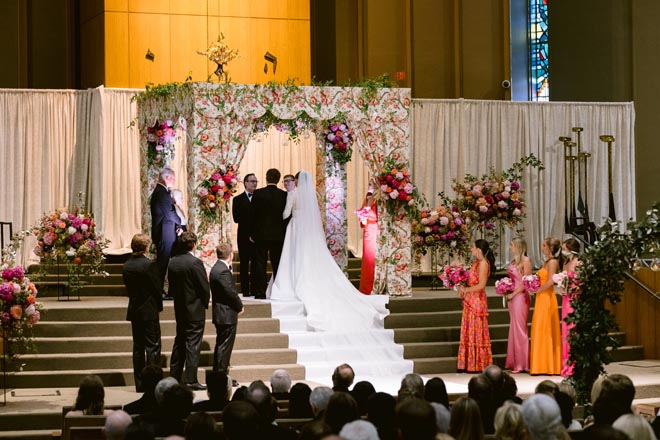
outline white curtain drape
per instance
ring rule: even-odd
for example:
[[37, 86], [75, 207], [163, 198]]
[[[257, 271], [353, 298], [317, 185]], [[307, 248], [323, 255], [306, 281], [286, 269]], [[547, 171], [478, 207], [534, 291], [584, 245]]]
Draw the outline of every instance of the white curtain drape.
[[[497, 170], [504, 170], [523, 156], [533, 153], [545, 163], [545, 171], [526, 170], [522, 181], [527, 207], [527, 217], [524, 223], [530, 256], [537, 265], [542, 262], [540, 247], [542, 239], [547, 236], [564, 237], [564, 148], [559, 136], [568, 136], [577, 141], [576, 133], [571, 132], [572, 127], [582, 127], [582, 151], [592, 154], [588, 161], [588, 193], [582, 195], [588, 203], [590, 218], [601, 225], [608, 212], [607, 163], [607, 145], [599, 140], [601, 134], [612, 134], [616, 139], [613, 155], [613, 187], [617, 219], [626, 220], [635, 216], [635, 192], [634, 103], [575, 103], [553, 102], [545, 103], [457, 100], [415, 100], [411, 113], [413, 179], [432, 207], [439, 203], [438, 192], [445, 191], [452, 199], [451, 180], [468, 174], [479, 175], [486, 173], [492, 165]], [[502, 238], [501, 261], [506, 262], [510, 231]], [[428, 270], [428, 260], [421, 267]]]

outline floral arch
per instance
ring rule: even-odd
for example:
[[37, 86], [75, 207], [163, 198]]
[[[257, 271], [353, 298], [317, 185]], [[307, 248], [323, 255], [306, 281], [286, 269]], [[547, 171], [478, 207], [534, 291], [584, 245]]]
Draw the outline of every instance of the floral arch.
[[[141, 163], [143, 230], [150, 230], [149, 197], [157, 179], [158, 168], [147, 161], [147, 130], [158, 121], [177, 121], [187, 132], [187, 187], [189, 202], [189, 224], [199, 235], [198, 254], [208, 267], [215, 262], [215, 246], [219, 240], [230, 240], [232, 223], [227, 202], [222, 205], [218, 222], [208, 222], [202, 214], [196, 197], [198, 186], [221, 165], [238, 169], [250, 139], [257, 131], [257, 121], [269, 112], [274, 118], [293, 121], [302, 117], [312, 123], [310, 127], [317, 135], [321, 161], [316, 162], [325, 169], [325, 179], [318, 178], [317, 191], [326, 195], [325, 217], [329, 219], [326, 234], [329, 242], [334, 244], [333, 254], [341, 267], [346, 265], [346, 210], [344, 198], [346, 181], [345, 165], [334, 161], [326, 151], [322, 130], [330, 120], [343, 119], [354, 131], [355, 146], [365, 161], [372, 176], [379, 176], [392, 161], [399, 167], [408, 167], [410, 149], [409, 138], [409, 109], [411, 101], [410, 89], [357, 87], [321, 87], [267, 84], [259, 85], [187, 83], [157, 86], [138, 96], [138, 120], [141, 136]], [[411, 243], [409, 218], [404, 207], [388, 199], [379, 201], [379, 238], [373, 293], [395, 295], [411, 295]]]

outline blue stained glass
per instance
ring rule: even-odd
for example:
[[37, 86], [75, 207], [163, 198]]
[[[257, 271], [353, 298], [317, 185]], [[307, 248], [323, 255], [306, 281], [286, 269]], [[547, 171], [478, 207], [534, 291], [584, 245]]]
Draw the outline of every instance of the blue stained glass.
[[549, 80], [548, 57], [548, 13], [547, 0], [529, 0], [529, 27], [530, 69], [531, 101], [549, 101]]

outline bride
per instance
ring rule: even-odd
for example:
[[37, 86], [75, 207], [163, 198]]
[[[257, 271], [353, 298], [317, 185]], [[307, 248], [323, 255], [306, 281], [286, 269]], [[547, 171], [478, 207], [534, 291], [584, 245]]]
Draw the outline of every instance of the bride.
[[[308, 326], [316, 331], [329, 331], [366, 330], [383, 327], [383, 321], [389, 312], [385, 306], [389, 298], [385, 295], [364, 295], [355, 288], [336, 263], [327, 247], [314, 186], [309, 172], [303, 170], [299, 175], [297, 189], [288, 195], [293, 199], [286, 205], [291, 205], [291, 219], [287, 227], [278, 274], [273, 283], [270, 298], [275, 301], [301, 301], [304, 307]], [[285, 210], [284, 217], [288, 217], [289, 212]]]

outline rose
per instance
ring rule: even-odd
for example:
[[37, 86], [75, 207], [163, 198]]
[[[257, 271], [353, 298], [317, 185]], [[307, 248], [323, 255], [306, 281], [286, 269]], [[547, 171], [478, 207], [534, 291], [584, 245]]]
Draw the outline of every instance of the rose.
[[222, 177], [218, 172], [216, 172], [212, 174], [211, 179], [217, 181]]
[[20, 320], [22, 316], [23, 312], [22, 306], [18, 305], [15, 305], [10, 308], [10, 313], [13, 318], [17, 320]]

